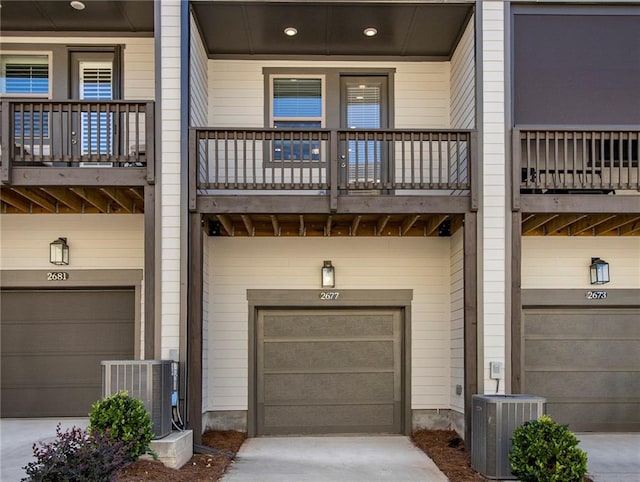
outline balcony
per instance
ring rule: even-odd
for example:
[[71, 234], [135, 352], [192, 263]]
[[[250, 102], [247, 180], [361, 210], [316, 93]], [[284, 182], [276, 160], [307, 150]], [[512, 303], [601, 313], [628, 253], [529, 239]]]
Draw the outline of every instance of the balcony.
[[443, 197], [464, 199], [467, 204], [473, 196], [475, 145], [475, 132], [471, 130], [331, 129], [292, 130], [274, 129], [235, 129], [193, 128], [190, 132], [190, 207], [196, 210], [197, 198], [262, 195], [277, 196], [297, 195], [321, 199], [319, 206], [327, 199], [331, 211], [337, 211], [340, 198], [359, 196], [374, 198], [392, 198]]
[[516, 127], [513, 131], [514, 186], [520, 186], [521, 194], [614, 194], [618, 191], [640, 191], [640, 177], [639, 152], [640, 128], [622, 129], [604, 128], [600, 129], [543, 126], [534, 128], [526, 128]]
[[142, 212], [144, 203], [144, 186], [155, 180], [154, 137], [154, 101], [102, 101], [7, 99], [0, 103], [1, 128], [0, 179], [3, 185], [2, 201], [4, 212]]

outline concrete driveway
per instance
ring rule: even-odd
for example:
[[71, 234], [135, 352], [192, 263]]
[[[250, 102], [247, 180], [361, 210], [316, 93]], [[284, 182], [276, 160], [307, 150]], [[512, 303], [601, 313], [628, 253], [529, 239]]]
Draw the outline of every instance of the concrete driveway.
[[588, 453], [588, 472], [595, 482], [640, 482], [640, 433], [575, 433], [580, 443], [578, 447]]
[[327, 437], [265, 437], [249, 439], [241, 447], [237, 459], [223, 479], [223, 482], [286, 482], [290, 481], [303, 482], [372, 482], [376, 481], [413, 482], [448, 481], [446, 477], [424, 453], [413, 445], [408, 437], [398, 436], [369, 436], [347, 437], [325, 436]]
[[55, 439], [57, 423], [61, 423], [63, 430], [74, 426], [85, 428], [89, 425], [88, 418], [69, 418], [55, 419], [44, 418], [40, 419], [0, 419], [0, 482], [17, 482], [26, 476], [25, 472], [22, 468], [28, 463], [34, 460], [32, 449], [33, 444], [39, 442], [48, 442]]

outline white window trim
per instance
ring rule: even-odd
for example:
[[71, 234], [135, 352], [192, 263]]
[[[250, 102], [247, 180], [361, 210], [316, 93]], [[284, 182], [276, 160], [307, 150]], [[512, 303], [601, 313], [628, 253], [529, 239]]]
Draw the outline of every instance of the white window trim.
[[48, 65], [48, 85], [49, 89], [47, 94], [8, 94], [4, 92], [5, 88], [4, 84], [0, 90], [0, 98], [24, 98], [47, 99], [51, 99], [52, 97], [53, 78], [52, 74], [53, 68], [52, 55], [52, 51], [13, 51], [0, 51], [0, 57], [4, 58], [8, 56], [23, 57], [25, 58], [39, 56], [46, 56]]

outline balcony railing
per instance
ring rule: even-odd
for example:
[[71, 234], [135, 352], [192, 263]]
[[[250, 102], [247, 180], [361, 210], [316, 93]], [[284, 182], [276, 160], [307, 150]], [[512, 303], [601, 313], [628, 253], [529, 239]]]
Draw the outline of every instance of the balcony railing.
[[600, 128], [602, 129], [542, 126], [533, 128], [516, 127], [513, 131], [514, 186], [520, 186], [521, 193], [610, 193], [616, 190], [640, 190], [639, 180], [640, 176], [639, 154], [640, 128], [624, 129]]
[[57, 101], [25, 99], [2, 100], [1, 107], [2, 172], [4, 180], [8, 179], [10, 167], [144, 167], [153, 159], [154, 133], [154, 102], [138, 101], [81, 101], [73, 100]]
[[204, 193], [226, 194], [234, 191], [283, 190], [306, 191], [340, 190], [344, 192], [412, 194], [436, 191], [448, 194], [468, 195], [471, 187], [475, 134], [472, 130], [411, 130], [317, 129], [309, 130], [192, 128], [190, 136], [190, 153], [192, 188]]

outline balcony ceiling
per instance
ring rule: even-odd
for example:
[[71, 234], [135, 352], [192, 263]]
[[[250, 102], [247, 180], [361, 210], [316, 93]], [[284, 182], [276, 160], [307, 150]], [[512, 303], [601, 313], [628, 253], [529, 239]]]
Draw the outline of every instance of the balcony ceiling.
[[41, 33], [63, 32], [68, 34], [72, 32], [86, 35], [92, 32], [106, 33], [110, 32], [143, 34], [152, 35], [154, 28], [154, 0], [126, 0], [122, 1], [94, 0], [82, 0], [86, 8], [82, 10], [76, 10], [70, 6], [69, 0], [2, 0], [2, 7], [0, 11], [0, 30], [4, 33], [36, 32]]
[[[222, 58], [252, 56], [307, 56], [311, 55], [368, 56], [395, 56], [438, 59], [450, 58], [473, 10], [473, 3], [412, 3], [390, 2], [386, 3], [308, 2], [269, 3], [265, 2], [227, 2], [193, 1], [192, 6], [209, 58]], [[368, 27], [375, 27], [379, 33], [373, 37], [366, 37], [362, 31]], [[295, 27], [299, 33], [290, 38], [284, 34], [285, 27]]]
[[143, 187], [24, 187], [2, 186], [0, 194], [1, 213], [6, 214], [66, 214], [89, 213], [116, 214], [136, 214], [144, 212], [144, 192]]

